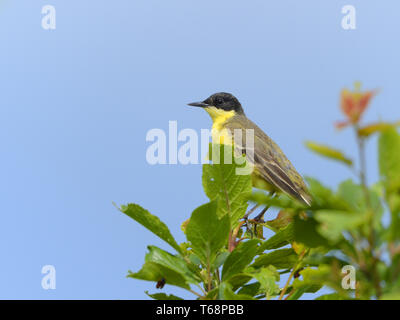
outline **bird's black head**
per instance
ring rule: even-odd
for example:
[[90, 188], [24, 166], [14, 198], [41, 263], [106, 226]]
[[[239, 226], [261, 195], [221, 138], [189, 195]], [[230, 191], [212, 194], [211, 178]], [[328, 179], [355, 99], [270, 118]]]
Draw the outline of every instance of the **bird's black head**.
[[244, 112], [242, 107], [240, 103], [237, 98], [235, 98], [232, 94], [223, 92], [219, 92], [221, 93], [216, 93], [212, 95], [205, 100], [200, 102], [190, 103], [187, 105], [192, 106], [202, 107], [205, 108], [214, 107], [218, 109], [221, 109], [225, 111], [234, 111], [239, 114], [243, 114]]

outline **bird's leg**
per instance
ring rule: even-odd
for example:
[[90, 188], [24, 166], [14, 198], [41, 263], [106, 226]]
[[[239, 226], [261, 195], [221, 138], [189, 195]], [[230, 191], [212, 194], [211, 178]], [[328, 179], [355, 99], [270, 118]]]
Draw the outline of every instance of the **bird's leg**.
[[257, 204], [249, 210], [243, 217], [244, 221], [245, 219], [246, 221], [250, 214], [252, 214], [259, 206], [259, 204]]
[[263, 234], [263, 229], [261, 225], [261, 229], [258, 230], [258, 224], [260, 224], [264, 223], [263, 217], [266, 212], [269, 208], [270, 206], [267, 205], [256, 217], [252, 220], [254, 225], [253, 234], [258, 238], [264, 239]]
[[263, 217], [266, 212], [270, 207], [271, 206], [267, 206], [254, 218], [254, 222], [255, 221], [258, 223], [262, 223], [263, 221]]
[[243, 226], [245, 226], [247, 231], [245, 232], [250, 232], [252, 235], [252, 231], [250, 227], [249, 226], [248, 221], [248, 217], [261, 205], [257, 204], [253, 206], [243, 217], [244, 222]]
[[[263, 222], [263, 217], [266, 212], [270, 207], [270, 205], [267, 205], [254, 219], [255, 221], [259, 223], [259, 222]], [[269, 194], [269, 195], [272, 199], [273, 198], [275, 194], [275, 192], [274, 191]]]

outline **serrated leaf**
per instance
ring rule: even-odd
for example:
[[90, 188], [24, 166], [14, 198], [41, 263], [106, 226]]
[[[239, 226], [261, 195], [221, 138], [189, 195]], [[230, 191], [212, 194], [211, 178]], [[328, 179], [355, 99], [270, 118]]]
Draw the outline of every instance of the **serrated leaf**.
[[317, 292], [328, 280], [331, 273], [331, 267], [327, 265], [320, 265], [317, 269], [308, 267], [299, 272], [303, 279], [297, 278], [294, 280], [292, 285], [294, 290], [304, 290], [304, 292]]
[[308, 267], [299, 272], [303, 279], [298, 278], [294, 279], [292, 285], [292, 289], [295, 292], [289, 296], [288, 300], [296, 300], [300, 298], [304, 293], [315, 293], [320, 290], [327, 279], [331, 269], [327, 266], [323, 265], [317, 269]]
[[173, 237], [168, 228], [157, 216], [150, 214], [147, 210], [136, 204], [130, 204], [126, 205], [121, 205], [120, 211], [133, 219], [142, 225], [163, 240], [173, 247], [178, 252], [182, 254], [182, 250]]
[[162, 293], [155, 293], [151, 294], [147, 291], [145, 291], [146, 295], [147, 295], [152, 298], [156, 300], [185, 300], [172, 294], [166, 295], [168, 294]]
[[230, 253], [223, 266], [222, 275], [222, 282], [228, 279], [234, 275], [242, 272], [245, 267], [252, 262], [253, 259], [256, 254], [259, 241], [257, 239], [253, 239], [245, 242], [242, 242]]
[[260, 283], [260, 291], [261, 291], [265, 294], [267, 299], [269, 299], [273, 296], [278, 294], [279, 292], [279, 286], [277, 282], [280, 278], [279, 274], [274, 267], [270, 266], [266, 267], [264, 267], [258, 270], [252, 274], [255, 279]]
[[175, 256], [157, 247], [153, 246], [148, 246], [149, 251], [146, 255], [145, 260], [147, 262], [153, 262], [175, 271], [180, 274], [185, 278], [187, 282], [191, 283], [196, 284], [201, 280], [199, 276], [192, 270], [186, 261], [179, 256]]
[[194, 252], [199, 257], [203, 264], [207, 266], [212, 264], [218, 252], [227, 242], [230, 229], [229, 215], [225, 215], [220, 220], [217, 215], [217, 203], [213, 201], [195, 209], [192, 214], [186, 229], [187, 240], [190, 241]]
[[[251, 194], [252, 188], [251, 176], [237, 174], [237, 169], [241, 167], [231, 160], [232, 164], [224, 163], [224, 158], [219, 161], [221, 163], [204, 164], [202, 178], [204, 191], [211, 201], [215, 200], [218, 201], [218, 216], [221, 217], [226, 214], [228, 214], [231, 220], [232, 228], [237, 226], [239, 221], [245, 214], [248, 206], [247, 201]], [[213, 145], [213, 148], [220, 148], [221, 155], [224, 154], [224, 149], [226, 148], [231, 149], [231, 146], [217, 145]]]
[[222, 282], [219, 287], [219, 298], [222, 300], [253, 300], [253, 297], [250, 296], [246, 294], [237, 294], [232, 290], [232, 286], [228, 283], [226, 282]]
[[271, 265], [278, 269], [282, 269], [291, 268], [296, 263], [298, 259], [297, 255], [293, 249], [279, 249], [269, 253], [259, 256], [251, 266], [255, 268], [266, 267]]
[[265, 242], [263, 242], [259, 248], [258, 253], [262, 253], [266, 250], [270, 250], [279, 248], [288, 244], [294, 240], [294, 226], [293, 224], [289, 224], [288, 226], [279, 231]]
[[186, 289], [191, 289], [185, 278], [179, 273], [171, 269], [157, 263], [149, 261], [145, 263], [139, 271], [135, 273], [129, 271], [128, 276], [129, 277], [137, 279], [156, 282], [163, 281], [167, 284], [177, 286]]
[[309, 141], [305, 143], [306, 147], [310, 149], [312, 151], [318, 154], [327, 158], [342, 162], [343, 163], [349, 166], [352, 166], [352, 160], [344, 155], [340, 150], [324, 145]]

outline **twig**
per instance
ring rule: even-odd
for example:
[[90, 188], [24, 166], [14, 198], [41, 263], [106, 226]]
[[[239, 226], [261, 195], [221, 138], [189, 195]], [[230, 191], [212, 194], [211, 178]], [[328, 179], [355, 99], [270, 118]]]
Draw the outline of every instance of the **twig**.
[[284, 287], [281, 292], [278, 300], [282, 300], [282, 299], [286, 292], [287, 288], [288, 288], [291, 281], [291, 280], [296, 272], [298, 267], [301, 262], [301, 261], [304, 257], [307, 251], [307, 249], [304, 249], [300, 255], [297, 262], [296, 263], [293, 268], [291, 274], [290, 274], [288, 279]]
[[231, 252], [233, 251], [238, 244], [240, 242], [236, 241], [237, 235], [241, 227], [245, 222], [246, 221], [241, 221], [238, 226], [237, 226], [235, 230], [231, 231], [230, 231], [229, 235], [228, 246], [228, 251]]
[[207, 293], [199, 284], [195, 285], [201, 290], [204, 296], [208, 295], [207, 294]]
[[190, 292], [199, 297], [202, 298], [203, 296], [195, 291], [191, 289], [188, 289]]
[[375, 288], [376, 292], [376, 296], [379, 298], [381, 294], [381, 289], [379, 275], [377, 269], [377, 264], [378, 260], [374, 253], [376, 241], [375, 242], [374, 223], [374, 212], [372, 206], [368, 187], [367, 183], [366, 170], [367, 172], [366, 166], [365, 145], [365, 141], [364, 137], [360, 136], [359, 132], [359, 128], [358, 124], [355, 124], [354, 127], [357, 140], [359, 157], [360, 165], [360, 180], [364, 193], [367, 206], [369, 210], [370, 215], [369, 220], [369, 225], [370, 229], [367, 237], [370, 249], [369, 253], [372, 259], [372, 267], [371, 269], [373, 281]]

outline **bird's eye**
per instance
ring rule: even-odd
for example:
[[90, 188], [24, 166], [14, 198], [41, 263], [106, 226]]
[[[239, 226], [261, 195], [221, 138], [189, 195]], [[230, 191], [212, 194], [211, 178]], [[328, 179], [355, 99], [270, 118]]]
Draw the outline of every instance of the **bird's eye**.
[[217, 105], [222, 104], [223, 103], [223, 99], [221, 97], [217, 97], [215, 101]]

